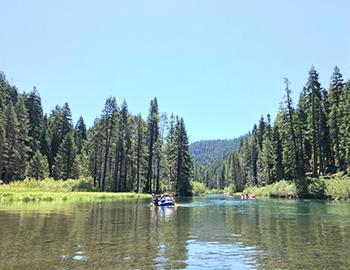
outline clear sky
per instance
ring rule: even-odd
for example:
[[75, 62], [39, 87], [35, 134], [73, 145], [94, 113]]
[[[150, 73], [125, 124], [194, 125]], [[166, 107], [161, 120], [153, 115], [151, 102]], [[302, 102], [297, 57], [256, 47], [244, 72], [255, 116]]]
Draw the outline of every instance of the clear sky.
[[306, 81], [308, 71], [313, 64], [319, 72], [322, 84], [326, 88], [334, 65], [339, 66], [345, 78], [350, 78], [350, 1], [277, 0], [273, 1], [196, 0], [150, 0], [104, 1], [72, 0], [48, 1], [0, 0], [0, 70], [4, 71], [10, 81], [21, 90], [30, 90], [35, 84], [41, 95], [45, 111], [49, 112], [57, 104], [69, 103], [75, 120], [82, 114], [89, 126], [99, 114], [106, 98], [111, 95], [116, 96], [120, 104], [125, 98], [132, 112], [147, 115], [150, 98], [157, 96], [161, 111], [174, 112], [184, 117], [191, 142], [201, 139], [232, 138], [248, 132], [262, 114], [275, 113], [283, 96], [283, 77], [288, 76], [295, 98]]

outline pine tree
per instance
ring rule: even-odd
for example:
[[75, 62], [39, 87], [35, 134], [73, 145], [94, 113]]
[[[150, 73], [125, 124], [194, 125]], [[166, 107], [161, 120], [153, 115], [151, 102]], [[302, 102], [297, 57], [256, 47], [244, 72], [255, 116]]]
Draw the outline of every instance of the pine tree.
[[32, 157], [40, 147], [41, 134], [43, 125], [43, 110], [40, 96], [35, 86], [32, 91], [28, 93], [25, 97], [25, 102], [28, 113], [29, 123], [29, 128], [28, 135], [30, 139], [30, 157]]
[[190, 178], [192, 167], [192, 163], [189, 151], [189, 144], [186, 130], [183, 118], [181, 118], [177, 124], [178, 128], [177, 129], [178, 131], [176, 140], [178, 145], [177, 162], [177, 172], [176, 191], [181, 195], [188, 195], [191, 193]]
[[328, 94], [329, 92], [329, 107], [330, 107], [328, 115], [328, 123], [330, 128], [330, 132], [333, 148], [334, 159], [335, 167], [339, 169], [344, 169], [344, 157], [341, 156], [340, 145], [340, 131], [339, 131], [341, 123], [340, 106], [340, 101], [342, 93], [342, 90], [344, 86], [342, 75], [338, 67], [336, 66], [332, 75], [331, 79]]
[[146, 179], [147, 179], [145, 190], [145, 192], [152, 192], [153, 188], [153, 182], [154, 174], [153, 172], [154, 168], [154, 164], [155, 146], [159, 138], [159, 116], [157, 99], [155, 98], [151, 100], [149, 113], [147, 122], [147, 137], [148, 151], [147, 156], [148, 154], [147, 161], [147, 175]]
[[15, 176], [17, 180], [23, 180], [26, 175], [26, 171], [28, 155], [30, 148], [28, 147], [29, 141], [28, 133], [29, 127], [29, 123], [28, 114], [25, 105], [24, 98], [21, 96], [19, 96], [16, 106], [16, 112], [18, 124], [17, 129], [17, 134], [16, 139], [17, 139], [15, 147], [16, 151], [16, 165]]
[[48, 162], [46, 156], [42, 155], [38, 149], [35, 154], [31, 160], [29, 164], [28, 173], [28, 177], [33, 178], [39, 180], [47, 178], [49, 175], [49, 171]]
[[84, 120], [82, 116], [81, 115], [75, 127], [75, 142], [77, 146], [78, 150], [78, 154], [80, 154], [81, 153], [85, 143], [87, 140], [87, 129]]
[[5, 132], [3, 122], [3, 117], [1, 109], [0, 112], [0, 180], [3, 179], [3, 173], [5, 157], [4, 155], [5, 143]]
[[4, 118], [4, 123], [5, 139], [3, 155], [4, 160], [3, 167], [4, 168], [3, 177], [4, 183], [8, 183], [12, 180], [15, 175], [16, 169], [17, 144], [18, 128], [18, 123], [14, 107], [11, 102], [5, 107]]
[[110, 97], [106, 100], [101, 119], [101, 128], [103, 133], [101, 134], [103, 139], [101, 151], [103, 151], [103, 157], [101, 162], [102, 168], [101, 176], [98, 182], [100, 191], [104, 191], [106, 184], [107, 170], [110, 170], [109, 162], [111, 159], [111, 153], [113, 134], [115, 130], [116, 120], [117, 107], [116, 98]]
[[322, 101], [321, 90], [321, 86], [318, 79], [319, 75], [313, 66], [309, 72], [309, 77], [305, 88], [307, 92], [308, 98], [309, 109], [307, 113], [308, 121], [308, 129], [310, 132], [312, 151], [312, 176], [318, 176], [319, 172], [323, 170], [322, 153], [320, 152], [321, 130], [321, 116], [322, 110], [321, 105]]
[[136, 192], [138, 192], [143, 189], [144, 182], [145, 160], [146, 162], [145, 155], [146, 157], [145, 144], [145, 123], [140, 114], [135, 118], [136, 126], [136, 137], [135, 135], [136, 141]]
[[300, 166], [300, 160], [299, 149], [297, 143], [296, 133], [295, 128], [295, 114], [293, 106], [293, 102], [291, 96], [291, 90], [289, 87], [290, 83], [288, 79], [286, 77], [285, 79], [285, 86], [286, 84], [285, 93], [286, 91], [285, 102], [286, 109], [285, 118], [287, 127], [290, 134], [290, 138], [292, 145], [287, 151], [291, 151], [292, 158], [294, 159], [292, 162], [293, 166], [290, 170], [294, 170], [293, 175], [294, 179], [298, 177], [304, 173], [301, 169]]
[[269, 183], [273, 182], [274, 177], [273, 174], [273, 159], [274, 161], [273, 154], [274, 156], [273, 149], [272, 141], [271, 135], [272, 137], [270, 126], [268, 123], [268, 127], [263, 137], [262, 145], [262, 149], [259, 155], [259, 159], [258, 164], [259, 164], [258, 177], [258, 184], [261, 185], [269, 184]]
[[166, 178], [163, 182], [172, 189], [175, 187], [176, 179], [176, 171], [177, 157], [178, 145], [176, 142], [175, 136], [176, 122], [174, 121], [178, 121], [172, 113], [170, 117], [168, 133], [166, 137], [166, 143], [164, 151], [165, 153], [165, 160], [164, 158], [165, 164], [165, 178]]
[[102, 121], [99, 120], [101, 119], [96, 119], [91, 129], [90, 130], [88, 138], [87, 147], [89, 152], [88, 163], [89, 170], [93, 178], [94, 189], [95, 188], [99, 186], [102, 168], [103, 154], [103, 149], [104, 145], [103, 140]]
[[340, 164], [344, 164], [344, 169], [346, 169], [349, 175], [350, 173], [350, 81], [348, 81], [343, 89], [340, 99], [339, 109], [340, 111], [340, 125], [339, 129], [340, 139], [340, 146], [339, 151], [341, 160]]
[[79, 176], [77, 172], [78, 169], [77, 164], [77, 148], [74, 141], [74, 137], [72, 131], [66, 135], [60, 146], [59, 150], [55, 159], [54, 174], [55, 179], [63, 179], [65, 180], [69, 178], [78, 178]]
[[43, 119], [43, 123], [40, 138], [40, 152], [47, 158], [49, 166], [49, 171], [50, 175], [52, 175], [53, 159], [51, 148], [51, 143], [50, 138], [51, 140], [50, 132], [51, 134], [49, 127], [48, 120], [46, 115], [44, 115]]
[[68, 133], [70, 133], [73, 128], [70, 109], [66, 102], [63, 107], [56, 106], [56, 107], [52, 112], [49, 117], [48, 122], [50, 134], [50, 141], [51, 145], [50, 146], [51, 154], [49, 157], [49, 164], [53, 164], [59, 149], [59, 147], [64, 139]]
[[276, 180], [280, 180], [284, 179], [284, 175], [283, 154], [283, 150], [280, 132], [278, 123], [279, 115], [277, 115], [275, 123], [273, 127], [272, 135], [273, 139], [273, 150], [274, 154], [272, 162], [273, 162], [273, 174]]

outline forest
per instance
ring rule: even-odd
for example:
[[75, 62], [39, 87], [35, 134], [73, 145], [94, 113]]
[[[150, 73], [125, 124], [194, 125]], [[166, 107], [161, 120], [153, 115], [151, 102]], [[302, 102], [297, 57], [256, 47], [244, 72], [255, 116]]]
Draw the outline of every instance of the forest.
[[203, 140], [194, 142], [190, 144], [190, 150], [192, 158], [194, 164], [199, 165], [203, 167], [209, 166], [216, 163], [220, 163], [228, 157], [229, 153], [235, 150], [239, 147], [242, 137], [233, 139], [215, 140]]
[[89, 129], [81, 116], [74, 126], [69, 105], [65, 102], [62, 107], [58, 105], [48, 114], [44, 113], [40, 95], [35, 86], [32, 91], [20, 93], [16, 87], [8, 82], [4, 73], [0, 72], [0, 183], [5, 184], [26, 179], [44, 179], [49, 177], [56, 179], [76, 179], [83, 178], [90, 182], [93, 190], [99, 191], [122, 192], [143, 192], [148, 193], [169, 190], [175, 191], [179, 194], [186, 195], [191, 193], [190, 179], [192, 170], [192, 163], [189, 151], [189, 143], [186, 128], [183, 118], [177, 116], [159, 112], [157, 97], [151, 100], [149, 112], [147, 119], [143, 119], [141, 115], [133, 115], [129, 112], [126, 100], [118, 104], [115, 97], [107, 98], [101, 113]]
[[317, 70], [313, 67], [309, 70], [307, 82], [300, 93], [298, 101], [294, 104], [289, 80], [285, 78], [284, 98], [273, 122], [270, 115], [262, 116], [259, 121], [248, 135], [241, 139], [238, 149], [230, 153], [227, 159], [219, 164], [205, 167], [195, 164], [195, 176], [208, 187], [221, 189], [231, 185], [237, 191], [243, 191], [246, 187], [263, 186], [283, 180], [293, 180], [297, 183], [306, 183], [305, 179], [317, 179], [321, 176], [325, 178], [331, 178], [336, 174], [346, 175], [350, 173], [350, 81], [345, 82], [339, 69], [336, 65], [330, 79], [329, 87], [326, 89], [321, 86]]

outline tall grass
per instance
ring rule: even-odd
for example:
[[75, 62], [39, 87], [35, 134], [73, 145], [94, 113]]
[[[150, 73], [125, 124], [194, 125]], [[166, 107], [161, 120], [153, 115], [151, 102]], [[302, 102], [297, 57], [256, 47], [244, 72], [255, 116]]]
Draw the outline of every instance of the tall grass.
[[320, 180], [324, 182], [325, 188], [325, 196], [330, 199], [337, 200], [346, 200], [350, 199], [350, 179], [348, 176], [344, 175], [337, 175], [332, 179], [322, 179]]
[[22, 181], [14, 181], [9, 184], [5, 185], [0, 185], [0, 191], [19, 191], [17, 192], [24, 191], [40, 191], [44, 192], [48, 191], [55, 192], [68, 192], [73, 191], [73, 187], [79, 184], [79, 182], [84, 181], [86, 180], [75, 180], [71, 179], [65, 180], [55, 180], [48, 178], [43, 180], [26, 179]]
[[294, 198], [305, 197], [321, 199], [340, 200], [350, 200], [350, 177], [346, 175], [340, 174], [336, 174], [331, 179], [327, 179], [323, 177], [317, 178], [308, 178], [302, 181], [296, 182], [299, 184], [302, 182], [305, 186], [304, 190], [300, 191], [300, 187], [293, 181], [282, 180], [278, 182], [268, 185], [261, 187], [248, 187], [242, 192], [247, 193], [252, 193], [257, 196], [276, 197], [281, 197]]
[[55, 180], [51, 179], [37, 180], [26, 179], [22, 181], [14, 181], [7, 185], [0, 185], [0, 202], [17, 202], [21, 201], [25, 202], [48, 201], [103, 201], [107, 200], [109, 201], [120, 200], [135, 199], [150, 198], [150, 195], [146, 194], [130, 193], [112, 193], [90, 192], [94, 191], [91, 179], [69, 180]]
[[285, 180], [281, 180], [281, 181], [268, 185], [261, 187], [249, 187], [244, 190], [243, 193], [251, 193], [257, 196], [277, 197], [296, 198], [297, 196], [297, 188], [295, 184], [295, 183]]

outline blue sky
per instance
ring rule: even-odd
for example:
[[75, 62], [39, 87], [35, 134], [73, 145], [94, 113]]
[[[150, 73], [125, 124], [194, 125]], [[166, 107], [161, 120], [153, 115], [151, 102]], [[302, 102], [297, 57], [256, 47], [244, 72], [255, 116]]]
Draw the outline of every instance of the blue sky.
[[261, 114], [275, 113], [283, 96], [283, 78], [287, 76], [296, 97], [307, 79], [307, 72], [313, 64], [319, 72], [322, 85], [327, 87], [334, 65], [339, 66], [345, 78], [350, 78], [350, 1], [300, 1], [244, 1], [224, 0], [212, 1], [202, 0], [152, 1], [148, 0], [108, 1], [43, 1], [0, 0], [1, 13], [0, 70], [4, 71], [10, 81], [21, 90], [30, 90], [35, 84], [41, 95], [45, 111], [49, 112], [57, 104], [69, 103], [75, 120], [82, 114], [89, 126], [101, 112], [105, 99], [110, 95], [116, 96], [120, 104], [125, 98], [132, 112], [147, 115], [150, 99], [157, 95], [161, 111], [174, 112], [184, 117], [191, 142], [201, 139], [230, 138], [246, 133], [259, 118]]

